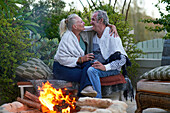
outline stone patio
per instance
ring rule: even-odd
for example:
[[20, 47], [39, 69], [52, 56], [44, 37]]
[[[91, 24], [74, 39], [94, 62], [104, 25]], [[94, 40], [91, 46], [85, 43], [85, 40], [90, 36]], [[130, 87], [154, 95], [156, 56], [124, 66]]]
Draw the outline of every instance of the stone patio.
[[[135, 113], [135, 111], [137, 107], [136, 108], [136, 104], [135, 100], [131, 102], [130, 100], [128, 101], [123, 101], [126, 102], [128, 104], [127, 113]], [[154, 108], [149, 108], [145, 110], [144, 109], [143, 113], [170, 113], [170, 111], [166, 111], [162, 109]]]

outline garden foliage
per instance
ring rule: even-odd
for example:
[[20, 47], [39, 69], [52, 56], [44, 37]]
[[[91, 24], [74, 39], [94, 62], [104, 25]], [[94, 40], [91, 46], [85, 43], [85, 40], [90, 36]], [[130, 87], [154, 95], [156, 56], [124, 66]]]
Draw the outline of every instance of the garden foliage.
[[[151, 31], [159, 32], [163, 31], [167, 32], [165, 36], [162, 38], [166, 39], [170, 39], [170, 0], [159, 0], [159, 2], [154, 6], [157, 7], [161, 16], [161, 18], [151, 19], [147, 19], [141, 20], [142, 22], [147, 23], [152, 23], [156, 25], [153, 29], [153, 27], [148, 27], [148, 26], [145, 28]], [[166, 5], [165, 10], [169, 13], [167, 14], [163, 13], [159, 5], [160, 3], [164, 3]]]
[[31, 40], [27, 37], [29, 36], [29, 32], [28, 30], [24, 30], [19, 26], [13, 25], [14, 20], [10, 19], [0, 18], [0, 59], [0, 84], [1, 88], [0, 95], [1, 99], [5, 100], [6, 101], [11, 101], [16, 99], [16, 95], [11, 95], [14, 94], [18, 94], [16, 87], [16, 83], [15, 78], [16, 77], [15, 73], [15, 69], [18, 65], [22, 63], [32, 56], [33, 54], [28, 51], [31, 46]]

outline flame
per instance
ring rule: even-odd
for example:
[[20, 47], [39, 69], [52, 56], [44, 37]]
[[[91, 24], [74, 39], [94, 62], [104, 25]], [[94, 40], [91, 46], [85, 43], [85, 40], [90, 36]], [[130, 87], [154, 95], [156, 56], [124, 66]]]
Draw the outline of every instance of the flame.
[[[76, 98], [70, 99], [69, 95], [64, 96], [62, 90], [60, 89], [56, 90], [58, 89], [53, 88], [49, 82], [48, 81], [44, 84], [43, 82], [42, 88], [38, 87], [38, 90], [40, 90], [40, 94], [39, 99], [42, 105], [46, 107], [51, 111], [49, 112], [48, 110], [48, 113], [57, 113], [61, 111], [57, 111], [55, 108], [55, 106], [60, 106], [64, 104], [68, 105], [70, 105], [66, 107], [68, 108], [63, 108], [62, 111], [62, 113], [70, 113], [70, 108], [71, 106], [74, 110], [76, 106], [73, 104], [76, 102]], [[64, 90], [67, 90], [67, 88], [64, 88]]]
[[70, 107], [65, 108], [67, 109], [62, 109], [62, 113], [70, 113]]

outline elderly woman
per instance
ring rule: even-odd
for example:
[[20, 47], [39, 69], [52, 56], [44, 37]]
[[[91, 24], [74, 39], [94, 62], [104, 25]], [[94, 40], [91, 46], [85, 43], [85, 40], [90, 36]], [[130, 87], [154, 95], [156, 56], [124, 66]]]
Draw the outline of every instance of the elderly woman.
[[[80, 88], [78, 94], [78, 96], [82, 96], [80, 93], [83, 88], [87, 86], [91, 86], [91, 83], [87, 75], [87, 68], [91, 66], [90, 61], [91, 60], [94, 58], [93, 54], [91, 53], [85, 55], [86, 48], [86, 44], [83, 40], [80, 34], [81, 31], [85, 30], [84, 25], [85, 24], [79, 16], [75, 14], [70, 14], [67, 19], [63, 19], [60, 23], [60, 36], [62, 37], [60, 42], [58, 48], [56, 55], [54, 57], [53, 71], [54, 75], [54, 79], [64, 80], [72, 82], [79, 82], [80, 84]], [[98, 93], [91, 88], [90, 88], [88, 93], [90, 93], [92, 97], [96, 96], [97, 94]]]

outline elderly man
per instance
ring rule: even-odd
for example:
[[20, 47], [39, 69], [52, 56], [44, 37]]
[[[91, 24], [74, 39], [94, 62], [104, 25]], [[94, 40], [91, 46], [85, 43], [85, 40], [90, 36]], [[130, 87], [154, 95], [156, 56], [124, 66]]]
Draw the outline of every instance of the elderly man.
[[100, 77], [105, 77], [113, 75], [116, 75], [120, 73], [122, 66], [126, 64], [127, 59], [127, 55], [122, 45], [122, 43], [120, 37], [114, 37], [114, 35], [110, 36], [109, 32], [110, 28], [106, 26], [109, 24], [109, 20], [106, 12], [101, 10], [98, 10], [93, 13], [90, 24], [92, 25], [92, 31], [93, 29], [96, 33], [93, 36], [93, 53], [96, 61], [93, 64], [88, 70], [87, 72], [90, 80], [92, 84], [92, 86], [88, 86], [83, 89], [81, 93], [82, 94], [88, 96], [93, 89], [96, 91], [97, 91], [97, 98], [101, 98], [102, 97], [101, 90]]

